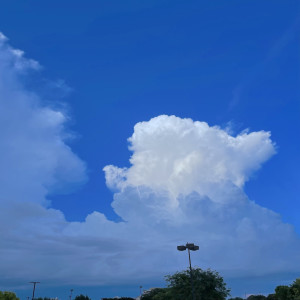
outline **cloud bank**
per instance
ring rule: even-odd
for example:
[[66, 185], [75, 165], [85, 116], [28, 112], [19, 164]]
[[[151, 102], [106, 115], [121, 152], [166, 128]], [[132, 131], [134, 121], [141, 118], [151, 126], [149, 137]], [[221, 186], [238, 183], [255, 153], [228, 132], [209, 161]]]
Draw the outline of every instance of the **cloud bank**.
[[109, 221], [101, 212], [95, 212], [87, 216], [85, 222], [67, 222], [62, 212], [52, 209], [47, 197], [52, 192], [80, 184], [86, 180], [85, 164], [75, 155], [67, 144], [68, 133], [66, 126], [67, 116], [61, 111], [45, 106], [39, 96], [26, 88], [21, 78], [30, 76], [30, 72], [39, 68], [38, 62], [24, 58], [23, 53], [10, 47], [5, 37], [0, 34], [0, 166], [0, 205], [0, 246], [1, 260], [0, 269], [2, 286], [20, 286], [31, 278], [50, 284], [71, 284], [96, 285], [133, 283], [160, 279], [166, 274], [187, 267], [187, 256], [176, 251], [176, 245], [194, 241], [201, 249], [193, 255], [193, 264], [203, 268], [209, 267], [221, 271], [226, 277], [253, 276], [265, 276], [297, 271], [300, 266], [300, 241], [292, 226], [281, 221], [280, 215], [258, 205], [247, 197], [243, 189], [245, 183], [276, 151], [269, 132], [245, 132], [233, 137], [224, 129], [201, 122], [164, 115], [136, 124], [129, 142], [132, 153], [129, 169], [109, 165], [104, 168], [107, 186], [114, 191], [112, 206], [123, 222]]
[[63, 185], [76, 184], [85, 180], [85, 165], [71, 150], [65, 143], [68, 135], [64, 128], [67, 117], [64, 113], [42, 105], [38, 95], [26, 88], [23, 83], [24, 76], [30, 76], [30, 71], [39, 69], [39, 65], [36, 61], [25, 59], [22, 51], [11, 48], [7, 43], [5, 36], [1, 34], [0, 39], [0, 134], [1, 138], [0, 159], [1, 171], [0, 175], [1, 189], [1, 201], [14, 201], [27, 202], [31, 201], [41, 203], [45, 202], [47, 194], [50, 190]]

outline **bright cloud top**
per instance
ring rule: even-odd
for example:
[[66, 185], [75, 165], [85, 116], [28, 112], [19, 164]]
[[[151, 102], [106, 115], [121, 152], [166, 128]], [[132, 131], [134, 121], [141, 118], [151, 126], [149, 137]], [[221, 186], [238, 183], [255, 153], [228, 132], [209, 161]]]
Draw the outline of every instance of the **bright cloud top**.
[[270, 139], [270, 133], [264, 131], [240, 134], [236, 137], [231, 136], [224, 130], [216, 126], [211, 127], [205, 122], [194, 122], [190, 119], [183, 119], [173, 116], [160, 116], [147, 122], [142, 122], [135, 125], [134, 132], [129, 140], [133, 154], [130, 160], [132, 166], [128, 169], [121, 169], [111, 166], [105, 167], [107, 184], [111, 187], [123, 188], [129, 185], [137, 186], [144, 185], [154, 188], [167, 189], [176, 199], [181, 193], [185, 195], [195, 191], [205, 195], [209, 194], [211, 186], [229, 182], [241, 188], [251, 174], [260, 167], [262, 163], [271, 157], [275, 152], [274, 146]]
[[200, 251], [192, 258], [195, 264], [204, 268], [209, 267], [221, 271], [227, 276], [278, 274], [299, 270], [300, 264], [299, 238], [291, 226], [282, 222], [279, 215], [250, 201], [243, 191], [243, 185], [260, 166], [276, 152], [269, 133], [264, 131], [239, 134], [235, 137], [218, 127], [173, 116], [159, 116], [148, 121], [136, 124], [133, 134], [129, 139], [132, 153], [130, 168], [119, 168], [111, 165], [104, 167], [107, 185], [114, 190], [113, 208], [124, 221], [118, 223], [110, 221], [101, 212], [95, 212], [87, 216], [85, 222], [67, 222], [62, 212], [46, 207], [47, 195], [57, 190], [80, 184], [86, 180], [85, 165], [72, 151], [66, 143], [69, 134], [65, 127], [67, 117], [65, 112], [45, 106], [40, 98], [23, 84], [23, 78], [30, 75], [30, 71], [38, 69], [39, 63], [24, 58], [23, 52], [12, 49], [4, 36], [0, 34], [0, 166], [0, 204], [0, 254], [6, 259], [0, 263], [1, 282], [2, 286], [21, 285], [30, 278], [40, 280], [47, 284], [112, 284], [121, 284], [162, 279], [163, 275], [186, 267], [186, 257], [176, 252], [176, 245], [190, 241], [200, 245]]

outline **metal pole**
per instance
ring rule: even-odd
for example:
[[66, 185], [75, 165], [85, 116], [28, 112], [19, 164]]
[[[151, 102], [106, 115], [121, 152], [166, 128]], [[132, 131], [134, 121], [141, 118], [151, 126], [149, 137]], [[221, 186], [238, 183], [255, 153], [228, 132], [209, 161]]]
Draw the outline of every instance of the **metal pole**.
[[190, 249], [188, 248], [189, 262], [190, 272], [192, 272], [191, 261], [190, 253]]
[[71, 300], [72, 300], [72, 295], [73, 289], [71, 289], [70, 292], [70, 297], [69, 295], [70, 299]]
[[33, 283], [33, 289], [32, 300], [34, 300], [35, 290], [36, 284], [41, 282], [31, 282], [29, 283]]
[[193, 300], [197, 299], [195, 297], [194, 287], [193, 278], [192, 271], [191, 260], [190, 253], [190, 249], [188, 248], [189, 261], [190, 271], [190, 276], [192, 291], [192, 296]]
[[34, 300], [35, 289], [36, 283], [35, 281], [33, 284], [33, 291], [32, 300]]
[[142, 286], [140, 286], [140, 300], [142, 296]]

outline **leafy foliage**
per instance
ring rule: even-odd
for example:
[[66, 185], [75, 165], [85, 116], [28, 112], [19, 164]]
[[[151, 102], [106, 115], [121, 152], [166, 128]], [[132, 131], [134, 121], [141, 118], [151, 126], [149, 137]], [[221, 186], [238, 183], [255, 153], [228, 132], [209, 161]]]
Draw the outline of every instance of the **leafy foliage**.
[[143, 294], [141, 299], [144, 300], [172, 300], [171, 292], [169, 288], [157, 288], [153, 289], [149, 290], [151, 291], [147, 291]]
[[226, 284], [223, 279], [218, 272], [209, 269], [205, 271], [199, 268], [194, 268], [196, 269], [192, 269], [192, 275], [189, 270], [182, 271], [170, 276], [166, 276], [166, 279], [169, 284], [168, 286], [171, 290], [173, 299], [182, 300], [180, 299], [192, 300], [191, 274], [193, 282], [195, 295], [196, 299], [207, 300], [224, 300], [230, 294], [230, 290], [226, 288]]
[[248, 297], [247, 300], [265, 300], [263, 299], [270, 300], [300, 300], [300, 278], [298, 278], [290, 285], [289, 286], [285, 285], [280, 285], [275, 288], [275, 293], [271, 294], [270, 294], [266, 297], [262, 295], [253, 295]]
[[300, 300], [300, 278], [297, 279], [291, 284], [289, 292], [290, 296], [294, 300]]
[[225, 300], [228, 295], [230, 290], [226, 288], [226, 285], [221, 276], [216, 272], [209, 269], [205, 271], [199, 268], [195, 268], [197, 269], [192, 269], [192, 274], [187, 270], [170, 275], [166, 276], [166, 280], [168, 284], [168, 288], [161, 288], [153, 289], [147, 292], [142, 296], [142, 300], [192, 300], [191, 274], [192, 277], [195, 294], [196, 299], [207, 300]]
[[268, 298], [263, 295], [252, 295], [248, 297], [247, 300], [264, 300]]
[[[166, 280], [168, 283], [168, 288], [156, 288], [144, 293], [141, 300], [192, 300], [191, 278], [189, 269], [184, 271], [178, 272], [173, 275], [166, 276]], [[222, 277], [216, 272], [209, 269], [205, 271], [198, 268], [192, 270], [192, 275], [195, 291], [195, 298], [203, 300], [225, 300], [231, 290], [227, 289]], [[280, 285], [275, 288], [275, 293], [269, 294], [268, 296], [260, 295], [252, 295], [247, 298], [247, 300], [300, 300], [300, 278], [298, 278], [290, 285]], [[240, 297], [235, 297], [234, 298], [230, 298], [227, 300], [244, 300]]]
[[3, 291], [5, 292], [0, 291], [0, 300], [20, 300], [16, 295], [15, 293], [8, 291]]
[[135, 298], [127, 297], [121, 297], [119, 298], [103, 298], [100, 300], [117, 300], [115, 299], [122, 300], [135, 300]]
[[280, 285], [275, 288], [275, 295], [277, 299], [278, 300], [289, 300], [290, 298], [289, 286]]
[[77, 295], [74, 300], [91, 300], [87, 295], [85, 296], [81, 294], [79, 295]]

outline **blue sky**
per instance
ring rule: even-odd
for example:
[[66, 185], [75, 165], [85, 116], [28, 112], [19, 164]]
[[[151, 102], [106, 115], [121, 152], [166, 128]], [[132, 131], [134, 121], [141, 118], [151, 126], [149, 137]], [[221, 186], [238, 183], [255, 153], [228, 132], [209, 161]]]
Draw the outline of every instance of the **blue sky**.
[[[36, 242], [40, 237], [42, 246], [46, 248], [47, 234], [35, 234], [31, 224], [50, 224], [53, 250], [44, 260], [57, 265], [63, 257], [56, 253], [64, 252], [54, 241], [74, 238], [74, 260], [78, 259], [81, 241], [92, 245], [82, 252], [92, 262], [92, 250], [107, 242], [116, 243], [122, 233], [129, 245], [140, 235], [131, 229], [141, 222], [149, 241], [140, 241], [145, 250], [133, 254], [143, 260], [140, 267], [126, 275], [124, 261], [108, 262], [121, 270], [115, 281], [110, 273], [88, 287], [88, 281], [99, 272], [87, 266], [82, 278], [70, 276], [79, 267], [66, 262], [63, 269], [53, 269], [59, 276], [44, 276], [46, 264], [20, 276], [7, 275], [1, 286], [15, 288], [25, 295], [28, 291], [20, 288], [28, 281], [35, 280], [46, 282], [44, 289], [55, 285], [60, 296], [64, 287], [85, 290], [97, 299], [97, 285], [108, 296], [127, 292], [133, 296], [139, 285], [151, 286], [162, 284], [163, 275], [173, 271], [174, 264], [179, 263], [177, 269], [184, 268], [186, 261], [180, 258], [165, 265], [162, 273], [155, 273], [147, 263], [145, 248], [158, 231], [161, 239], [171, 236], [173, 243], [186, 235], [172, 236], [161, 218], [155, 219], [161, 227], [147, 228], [148, 220], [132, 222], [132, 227], [115, 229], [115, 225], [134, 219], [136, 215], [142, 214], [152, 192], [158, 196], [158, 203], [163, 203], [165, 193], [176, 194], [176, 199], [190, 199], [192, 193], [197, 192], [200, 198], [218, 199], [209, 192], [210, 186], [201, 175], [216, 176], [199, 167], [199, 182], [188, 182], [189, 172], [182, 181], [182, 190], [176, 190], [168, 184], [173, 177], [163, 177], [161, 186], [153, 179], [162, 176], [163, 171], [150, 164], [143, 151], [153, 152], [160, 165], [165, 152], [157, 146], [167, 141], [172, 145], [181, 145], [182, 139], [174, 140], [168, 125], [180, 136], [182, 128], [192, 132], [200, 130], [194, 123], [183, 123], [185, 118], [208, 123], [213, 140], [226, 132], [234, 137], [246, 129], [250, 133], [263, 131], [254, 144], [245, 138], [245, 146], [248, 152], [228, 154], [226, 143], [217, 144], [199, 140], [199, 145], [207, 145], [202, 153], [192, 139], [184, 140], [187, 153], [196, 153], [195, 165], [201, 155], [211, 155], [205, 149], [214, 149], [211, 169], [218, 168], [213, 162], [224, 163], [224, 179], [216, 184], [225, 194], [232, 189], [222, 183], [229, 181], [246, 195], [248, 202], [254, 201], [257, 206], [247, 218], [254, 222], [261, 219], [262, 207], [279, 214], [280, 225], [271, 215], [266, 216], [266, 227], [276, 223], [277, 231], [269, 229], [274, 236], [287, 235], [286, 248], [282, 249], [264, 267], [264, 271], [249, 270], [250, 255], [241, 256], [240, 266], [230, 270], [230, 258], [228, 266], [216, 261], [211, 265], [213, 258], [201, 260], [206, 250], [196, 258], [197, 265], [219, 269], [232, 285], [233, 295], [242, 295], [247, 288], [251, 292], [271, 292], [276, 285], [299, 277], [299, 261], [294, 266], [278, 261], [278, 269], [274, 268], [278, 259], [299, 245], [300, 224], [299, 217], [299, 186], [298, 182], [300, 109], [299, 94], [299, 32], [300, 14], [298, 1], [195, 1], [47, 1], [5, 1], [0, 6], [0, 31], [8, 38], [1, 49], [2, 76], [0, 100], [3, 104], [2, 135], [10, 137], [10, 144], [2, 138], [2, 153], [15, 151], [8, 147], [18, 147], [16, 158], [3, 155], [3, 186], [7, 187], [1, 198], [3, 211], [19, 211], [19, 205], [24, 205], [20, 226], [29, 226], [27, 232]], [[103, 213], [108, 220], [96, 224], [92, 236], [86, 216], [103, 218], [92, 212]], [[22, 247], [16, 232], [22, 232], [17, 226], [2, 239], [15, 241], [15, 247]], [[138, 206], [130, 189], [132, 186], [140, 187], [145, 198]], [[225, 203], [241, 211], [230, 228], [238, 227], [245, 214], [239, 204]], [[30, 266], [30, 257], [36, 255], [33, 249], [23, 252], [19, 250], [27, 259], [23, 268]], [[202, 238], [201, 226], [195, 221], [201, 227], [191, 237], [201, 248]], [[264, 238], [258, 226], [252, 240], [254, 246]], [[108, 170], [105, 175], [102, 169], [109, 165], [129, 168], [125, 175], [118, 168]], [[130, 262], [132, 257], [121, 249], [114, 254]], [[20, 49], [25, 52], [24, 57], [12, 56], [10, 49]], [[211, 224], [210, 238], [224, 221], [220, 219], [218, 224]], [[164, 133], [162, 140], [155, 140], [157, 125]], [[128, 139], [134, 132], [137, 138], [132, 138], [133, 151], [128, 151]], [[30, 207], [41, 216], [38, 222], [30, 213]], [[64, 230], [54, 223], [53, 219], [60, 219], [64, 226]], [[161, 217], [161, 206], [151, 213]], [[176, 115], [177, 119], [158, 117], [162, 115]], [[128, 158], [137, 157], [132, 168]], [[218, 209], [212, 204], [207, 204], [211, 212]], [[251, 226], [244, 229], [246, 237], [251, 231]], [[165, 206], [163, 216], [173, 209]], [[170, 164], [179, 162], [174, 149], [174, 160]], [[271, 249], [275, 244], [275, 239], [268, 241]], [[152, 173], [139, 179], [150, 168]], [[14, 171], [21, 177], [7, 176]], [[16, 62], [22, 65], [21, 71], [16, 69]], [[150, 275], [139, 278], [140, 271]], [[140, 122], [147, 122], [137, 128], [133, 126]], [[117, 172], [121, 179], [111, 179]], [[100, 234], [103, 230], [101, 226], [106, 230], [107, 237]], [[140, 139], [150, 148], [144, 149]], [[221, 131], [212, 131], [215, 124]], [[32, 63], [29, 59], [37, 61], [40, 67]], [[75, 248], [77, 231], [79, 245]], [[208, 241], [207, 248], [216, 246]], [[9, 245], [3, 251], [12, 252]], [[292, 230], [291, 237], [284, 230]], [[198, 207], [200, 216], [204, 207]], [[164, 257], [164, 251], [155, 255]], [[256, 290], [259, 281], [263, 286]], [[28, 120], [35, 120], [29, 127]], [[152, 135], [143, 136], [148, 130]], [[186, 204], [193, 200], [181, 200]], [[70, 281], [62, 280], [69, 275]], [[129, 275], [136, 279], [128, 280]]]

